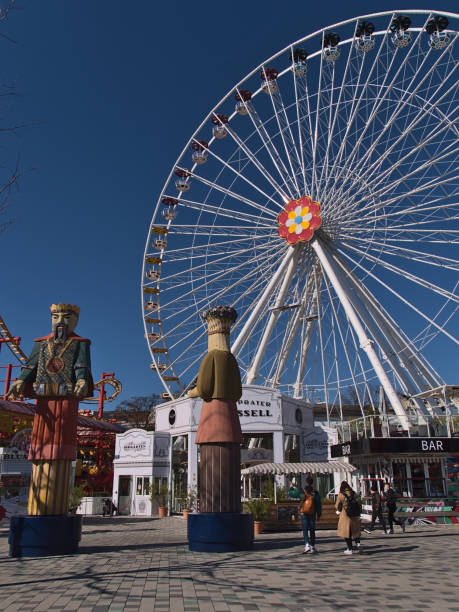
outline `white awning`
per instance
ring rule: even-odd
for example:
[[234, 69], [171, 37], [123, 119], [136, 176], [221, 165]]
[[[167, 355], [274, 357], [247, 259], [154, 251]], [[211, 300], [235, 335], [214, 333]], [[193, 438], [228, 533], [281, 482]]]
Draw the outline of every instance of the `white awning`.
[[332, 460], [334, 461], [322, 462], [281, 463], [265, 463], [252, 466], [241, 470], [241, 475], [245, 476], [269, 474], [274, 475], [303, 474], [315, 474], [341, 472], [345, 472], [350, 473], [356, 470], [354, 466], [345, 462]]

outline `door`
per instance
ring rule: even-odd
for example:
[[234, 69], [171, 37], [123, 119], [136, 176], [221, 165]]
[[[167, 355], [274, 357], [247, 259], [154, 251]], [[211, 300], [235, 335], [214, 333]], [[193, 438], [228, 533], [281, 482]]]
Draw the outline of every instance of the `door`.
[[118, 513], [121, 515], [131, 515], [131, 500], [132, 478], [131, 476], [119, 476], [118, 495]]

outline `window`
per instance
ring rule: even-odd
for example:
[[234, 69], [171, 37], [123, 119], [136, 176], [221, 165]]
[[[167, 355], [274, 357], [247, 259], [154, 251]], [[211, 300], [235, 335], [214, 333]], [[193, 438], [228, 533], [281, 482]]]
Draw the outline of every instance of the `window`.
[[442, 472], [441, 463], [429, 463], [428, 466], [429, 475], [428, 486], [430, 496], [441, 496], [445, 495], [445, 484]]
[[295, 434], [285, 434], [284, 439], [284, 444], [285, 462], [290, 463], [296, 463], [300, 462], [299, 436]]
[[149, 495], [150, 493], [150, 477], [146, 476], [147, 477], [140, 476], [142, 477], [137, 477], [136, 482], [136, 495], [140, 496], [143, 495]]

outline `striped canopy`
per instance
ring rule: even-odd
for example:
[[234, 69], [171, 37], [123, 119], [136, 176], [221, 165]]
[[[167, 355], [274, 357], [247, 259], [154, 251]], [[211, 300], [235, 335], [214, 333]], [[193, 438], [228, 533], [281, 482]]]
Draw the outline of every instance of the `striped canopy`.
[[348, 463], [332, 460], [334, 461], [320, 462], [282, 463], [265, 463], [252, 466], [241, 470], [241, 475], [245, 476], [269, 474], [274, 475], [303, 474], [314, 474], [340, 472], [345, 472], [349, 473], [357, 470], [354, 466]]

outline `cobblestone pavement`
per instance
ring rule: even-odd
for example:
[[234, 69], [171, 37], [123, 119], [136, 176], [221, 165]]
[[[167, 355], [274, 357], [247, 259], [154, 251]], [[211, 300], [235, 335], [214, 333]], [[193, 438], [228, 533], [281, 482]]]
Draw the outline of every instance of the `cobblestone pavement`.
[[192, 553], [187, 548], [185, 520], [177, 517], [158, 519], [92, 517], [85, 519], [80, 554], [64, 557], [12, 559], [8, 557], [7, 532], [0, 533], [0, 610], [7, 612], [61, 610], [82, 612], [170, 610], [174, 611], [313, 610], [334, 610], [338, 607], [375, 612], [384, 610], [423, 611], [459, 611], [459, 567], [458, 562], [459, 526], [428, 526], [408, 528], [405, 535], [398, 532], [390, 537], [377, 532], [363, 539], [366, 553], [345, 557], [343, 542], [334, 532], [318, 532], [317, 555], [302, 555], [302, 541], [299, 532], [263, 534], [257, 537], [254, 551], [237, 553]]

